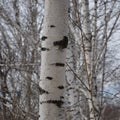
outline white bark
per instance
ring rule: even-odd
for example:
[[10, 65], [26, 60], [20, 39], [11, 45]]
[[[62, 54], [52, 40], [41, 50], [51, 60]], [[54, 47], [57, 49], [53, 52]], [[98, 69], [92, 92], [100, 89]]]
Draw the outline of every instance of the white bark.
[[87, 0], [82, 0], [83, 8], [83, 15], [84, 19], [83, 24], [83, 32], [82, 30], [83, 34], [82, 32], [83, 38], [83, 52], [84, 62], [86, 83], [88, 87], [89, 91], [86, 91], [88, 96], [89, 113], [90, 120], [97, 120], [98, 114], [98, 112], [95, 105], [96, 105], [96, 99], [97, 101], [96, 96], [97, 98], [96, 93], [96, 88], [97, 90], [96, 81], [94, 77], [93, 77], [95, 73], [91, 73], [94, 71], [93, 65], [92, 61], [93, 63], [93, 57], [94, 57], [92, 52], [95, 52], [92, 49], [93, 45], [92, 47], [92, 36], [90, 23], [89, 12], [89, 1]]
[[64, 120], [64, 117], [63, 119], [61, 113], [63, 106], [64, 102], [64, 98], [63, 94], [64, 90], [65, 72], [65, 63], [66, 49], [68, 41], [68, 30], [67, 25], [68, 19], [67, 15], [68, 9], [68, 1], [62, 0], [45, 0], [45, 14], [43, 31], [42, 42], [42, 46], [41, 51], [42, 49], [41, 58], [41, 77], [39, 85], [40, 87], [40, 104], [39, 113], [40, 117], [39, 120], [57, 120], [61, 119]]
[[73, 74], [73, 70], [75, 73], [75, 54], [74, 56], [75, 48], [75, 42], [71, 32], [70, 31], [71, 36], [70, 34], [70, 40], [67, 51], [67, 61], [66, 76], [66, 81], [67, 79], [66, 86], [66, 101], [67, 111], [66, 120], [77, 120], [78, 114], [78, 101], [79, 103], [78, 97], [79, 99], [77, 88], [76, 88], [77, 86], [74, 73]]

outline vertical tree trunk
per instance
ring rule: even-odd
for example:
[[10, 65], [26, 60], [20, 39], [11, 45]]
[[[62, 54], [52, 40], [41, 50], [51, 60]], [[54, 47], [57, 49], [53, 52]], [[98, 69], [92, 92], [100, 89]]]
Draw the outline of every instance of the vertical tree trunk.
[[42, 41], [42, 45], [41, 52], [42, 50], [41, 57], [41, 77], [39, 85], [40, 87], [40, 104], [39, 113], [40, 117], [39, 120], [58, 120], [60, 119], [65, 120], [62, 117], [61, 113], [64, 101], [64, 97], [63, 94], [64, 90], [65, 72], [65, 63], [66, 49], [68, 42], [68, 29], [67, 25], [68, 19], [67, 15], [68, 13], [68, 1], [66, 0], [45, 0], [45, 14], [43, 31], [43, 35], [41, 39]]
[[95, 87], [97, 87], [96, 83], [96, 79], [93, 77], [95, 73], [91, 73], [94, 72], [93, 64], [92, 62], [94, 61], [92, 61], [94, 57], [92, 52], [95, 52], [92, 49], [93, 45], [92, 47], [92, 36], [90, 23], [89, 12], [89, 1], [87, 0], [82, 0], [83, 8], [83, 15], [84, 19], [83, 24], [83, 32], [82, 30], [83, 36], [83, 42], [82, 40], [83, 46], [83, 50], [84, 62], [86, 83], [88, 87], [89, 91], [86, 91], [88, 96], [89, 113], [90, 120], [97, 120], [98, 114], [98, 112], [95, 105], [96, 105], [97, 96], [96, 93], [97, 88]]
[[75, 71], [75, 54], [74, 56], [75, 50], [74, 52], [75, 48], [74, 50], [75, 43], [74, 39], [72, 35], [72, 32], [70, 32], [69, 42], [67, 52], [67, 60], [66, 75], [66, 101], [67, 111], [66, 120], [77, 120], [78, 114], [78, 104], [79, 100], [78, 99], [78, 91], [76, 89], [78, 88], [76, 88], [77, 86], [74, 73]]

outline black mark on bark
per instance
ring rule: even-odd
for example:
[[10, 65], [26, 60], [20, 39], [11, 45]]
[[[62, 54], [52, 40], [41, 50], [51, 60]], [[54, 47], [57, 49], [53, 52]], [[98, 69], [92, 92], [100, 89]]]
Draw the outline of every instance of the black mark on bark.
[[64, 99], [64, 97], [62, 96], [60, 96], [60, 99]]
[[41, 40], [45, 41], [47, 38], [47, 36], [42, 36]]
[[64, 86], [58, 86], [59, 89], [64, 89]]
[[57, 63], [54, 65], [64, 67], [66, 65], [63, 63]]
[[45, 90], [40, 87], [39, 86], [39, 91], [40, 95], [45, 94], [49, 94], [49, 92]]
[[54, 104], [58, 107], [61, 108], [64, 102], [61, 100], [49, 100], [47, 101], [42, 101], [41, 104], [44, 103]]
[[50, 25], [51, 28], [57, 27], [54, 25]]
[[64, 67], [66, 65], [63, 63], [54, 63], [50, 65], [60, 66], [58, 67]]
[[42, 46], [41, 51], [49, 51], [49, 49], [44, 47], [43, 48]]
[[62, 40], [53, 42], [54, 47], [55, 46], [58, 46], [60, 48], [58, 49], [63, 49], [67, 48], [68, 42], [68, 37], [66, 36], [64, 36]]
[[51, 80], [54, 78], [48, 76], [47, 78], [46, 76], [46, 79]]

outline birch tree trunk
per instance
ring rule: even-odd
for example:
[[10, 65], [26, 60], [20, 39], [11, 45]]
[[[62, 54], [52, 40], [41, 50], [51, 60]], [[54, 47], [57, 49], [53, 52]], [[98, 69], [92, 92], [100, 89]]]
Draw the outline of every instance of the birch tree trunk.
[[[66, 97], [66, 102], [65, 100], [67, 108], [67, 109], [66, 113], [67, 111], [66, 116], [66, 120], [79, 120], [77, 119], [79, 115], [78, 114], [78, 101], [79, 103], [78, 97], [79, 99], [77, 88], [78, 85], [77, 85], [74, 73], [75, 71], [76, 66], [74, 65], [76, 65], [75, 58], [75, 43], [74, 39], [72, 35], [72, 32], [70, 32], [69, 42], [67, 52], [67, 60], [66, 75], [66, 95], [65, 93]], [[78, 119], [80, 120], [80, 118]]]
[[85, 74], [86, 81], [85, 81], [87, 86], [89, 90], [90, 91], [86, 91], [88, 96], [89, 113], [90, 120], [97, 120], [98, 114], [98, 112], [96, 107], [97, 93], [96, 95], [97, 91], [96, 91], [97, 89], [96, 80], [94, 76], [95, 76], [93, 65], [93, 61], [94, 57], [92, 52], [95, 52], [91, 49], [94, 49], [92, 45], [92, 36], [90, 23], [89, 12], [89, 1], [87, 0], [82, 0], [83, 12], [84, 21], [83, 22], [83, 29], [82, 33], [83, 41], [82, 39], [83, 49], [83, 53]]
[[39, 113], [40, 117], [39, 120], [61, 120], [59, 119], [65, 120], [62, 117], [63, 112], [61, 112], [63, 108], [64, 101], [64, 97], [63, 95], [64, 91], [65, 73], [65, 62], [66, 50], [68, 42], [68, 29], [67, 25], [68, 19], [67, 13], [68, 15], [68, 1], [66, 0], [45, 0], [45, 16], [43, 26], [43, 35], [41, 39], [42, 40], [41, 57], [41, 78], [39, 83], [40, 91], [40, 97]]

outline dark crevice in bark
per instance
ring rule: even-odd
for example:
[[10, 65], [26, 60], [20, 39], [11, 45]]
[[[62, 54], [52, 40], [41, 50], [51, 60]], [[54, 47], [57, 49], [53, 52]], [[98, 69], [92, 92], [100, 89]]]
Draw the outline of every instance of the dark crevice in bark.
[[57, 27], [54, 25], [50, 25], [51, 28]]
[[60, 48], [58, 49], [63, 49], [67, 48], [68, 42], [68, 37], [66, 36], [64, 36], [62, 40], [57, 41], [53, 42], [54, 47], [55, 46], [58, 46]]
[[63, 63], [54, 63], [50, 65], [60, 66], [58, 67], [64, 67], [66, 65]]
[[64, 99], [64, 97], [62, 96], [60, 96], [60, 99]]
[[46, 79], [51, 80], [54, 78], [47, 76]]
[[42, 51], [49, 51], [49, 48], [42, 47], [41, 50]]
[[64, 102], [61, 100], [47, 100], [49, 101], [44, 101], [40, 102], [40, 104], [47, 103], [51, 104], [55, 104], [57, 107], [61, 108]]
[[45, 90], [40, 87], [39, 86], [39, 91], [40, 95], [45, 94], [49, 94], [49, 92]]
[[47, 36], [42, 36], [41, 40], [44, 41], [47, 39]]
[[60, 89], [64, 89], [64, 86], [62, 85], [57, 87]]

